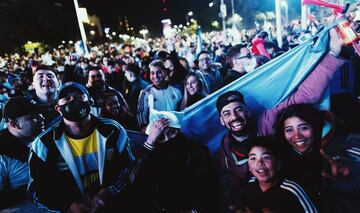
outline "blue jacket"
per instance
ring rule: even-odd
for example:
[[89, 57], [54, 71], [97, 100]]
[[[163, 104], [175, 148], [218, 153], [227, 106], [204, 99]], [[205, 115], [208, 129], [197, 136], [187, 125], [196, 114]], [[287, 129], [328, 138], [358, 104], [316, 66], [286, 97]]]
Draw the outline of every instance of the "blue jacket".
[[[47, 210], [62, 211], [67, 211], [72, 202], [76, 202], [87, 203], [91, 200], [85, 192], [83, 184], [73, 156], [69, 146], [66, 140], [64, 130], [66, 125], [60, 120], [44, 132], [35, 139], [30, 156], [29, 164], [31, 177], [30, 179], [29, 188], [35, 202], [38, 206], [46, 208]], [[134, 159], [126, 132], [122, 126], [113, 120], [93, 117], [91, 119], [97, 132], [98, 152], [98, 167], [100, 186], [99, 190], [104, 188], [113, 195], [119, 195], [124, 192], [129, 182], [129, 172], [133, 165]]]

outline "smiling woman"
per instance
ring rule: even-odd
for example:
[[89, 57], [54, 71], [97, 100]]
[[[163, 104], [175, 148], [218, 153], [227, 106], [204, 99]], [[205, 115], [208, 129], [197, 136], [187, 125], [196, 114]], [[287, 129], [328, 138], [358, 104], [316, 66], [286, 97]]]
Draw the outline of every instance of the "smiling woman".
[[282, 151], [282, 158], [287, 160], [283, 164], [283, 170], [285, 177], [295, 180], [301, 184], [314, 200], [318, 203], [322, 200], [319, 195], [321, 185], [322, 159], [319, 149], [323, 147], [322, 143], [322, 132], [324, 121], [323, 113], [316, 109], [312, 106], [307, 104], [294, 104], [296, 105], [291, 105], [283, 110], [278, 114], [277, 121], [275, 125], [276, 132], [276, 136]]

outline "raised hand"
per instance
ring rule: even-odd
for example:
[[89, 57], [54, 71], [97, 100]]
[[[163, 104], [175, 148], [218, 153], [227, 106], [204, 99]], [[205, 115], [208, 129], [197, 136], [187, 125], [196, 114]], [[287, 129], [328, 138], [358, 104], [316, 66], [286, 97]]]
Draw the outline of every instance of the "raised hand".
[[159, 137], [163, 132], [169, 125], [170, 121], [168, 120], [170, 119], [162, 118], [158, 120], [157, 120], [152, 123], [150, 127], [149, 134], [148, 138], [146, 142], [147, 143], [150, 145], [154, 145]]
[[320, 152], [324, 159], [329, 163], [330, 167], [331, 173], [326, 172], [322, 172], [322, 176], [326, 178], [328, 178], [332, 180], [336, 180], [339, 178], [347, 177], [349, 175], [350, 171], [349, 167], [346, 164], [342, 159], [338, 156], [331, 157], [325, 153], [323, 149], [320, 149]]

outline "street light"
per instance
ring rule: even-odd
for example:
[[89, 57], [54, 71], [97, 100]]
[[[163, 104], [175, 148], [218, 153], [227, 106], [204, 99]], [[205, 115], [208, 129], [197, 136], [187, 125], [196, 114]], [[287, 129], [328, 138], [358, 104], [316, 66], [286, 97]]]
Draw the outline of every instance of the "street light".
[[281, 2], [281, 6], [285, 8], [285, 24], [288, 25], [289, 24], [288, 13], [288, 4], [286, 0], [282, 0]]
[[193, 16], [193, 12], [191, 11], [189, 11], [188, 14], [188, 16]]
[[210, 2], [209, 5], [210, 8], [213, 7], [214, 3], [212, 2]]
[[226, 4], [224, 4], [224, 0], [221, 0], [220, 7], [220, 16], [222, 19], [223, 32], [225, 33], [226, 27], [225, 19], [227, 15], [227, 13]]
[[143, 36], [143, 39], [146, 40], [146, 35], [148, 32], [148, 30], [146, 29], [142, 29], [141, 31], [140, 29], [140, 34], [144, 35]]

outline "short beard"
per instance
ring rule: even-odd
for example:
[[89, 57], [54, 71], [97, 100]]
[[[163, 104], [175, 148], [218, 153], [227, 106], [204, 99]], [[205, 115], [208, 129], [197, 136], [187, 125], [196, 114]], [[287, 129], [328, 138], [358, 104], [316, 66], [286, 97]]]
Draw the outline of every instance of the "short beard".
[[93, 82], [93, 87], [100, 89], [103, 89], [105, 84], [104, 82], [100, 81], [97, 81]]
[[230, 131], [231, 134], [238, 137], [249, 135], [249, 133], [248, 128], [244, 128], [243, 130], [236, 132], [235, 132], [231, 130]]

